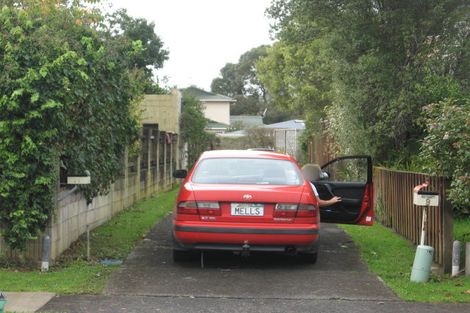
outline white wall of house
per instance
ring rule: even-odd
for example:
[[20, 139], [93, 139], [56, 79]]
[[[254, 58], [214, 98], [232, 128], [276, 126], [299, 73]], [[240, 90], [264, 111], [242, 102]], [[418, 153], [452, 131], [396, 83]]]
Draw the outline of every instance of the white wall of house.
[[213, 102], [201, 101], [201, 102], [204, 112], [205, 117], [211, 120], [229, 125], [230, 123], [230, 102]]

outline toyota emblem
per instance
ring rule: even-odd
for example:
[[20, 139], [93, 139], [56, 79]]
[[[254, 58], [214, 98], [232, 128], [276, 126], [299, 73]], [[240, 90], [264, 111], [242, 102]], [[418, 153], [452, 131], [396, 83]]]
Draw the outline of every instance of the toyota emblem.
[[243, 199], [246, 200], [251, 200], [252, 199], [252, 195], [248, 194], [244, 194], [246, 195], [243, 195]]

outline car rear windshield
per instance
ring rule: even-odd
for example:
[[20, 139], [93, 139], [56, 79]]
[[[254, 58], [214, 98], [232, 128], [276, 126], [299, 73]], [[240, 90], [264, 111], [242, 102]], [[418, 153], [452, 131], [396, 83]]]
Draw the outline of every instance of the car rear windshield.
[[286, 160], [269, 159], [239, 158], [214, 158], [203, 160], [199, 163], [192, 177], [192, 181], [196, 183], [221, 184], [249, 184], [272, 185], [299, 185], [303, 183], [303, 178], [297, 166], [290, 161]]

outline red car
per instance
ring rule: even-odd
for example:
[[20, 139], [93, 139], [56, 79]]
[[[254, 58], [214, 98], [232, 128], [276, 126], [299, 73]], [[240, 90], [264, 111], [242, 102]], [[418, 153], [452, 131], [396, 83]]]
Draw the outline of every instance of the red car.
[[311, 263], [316, 263], [320, 221], [329, 222], [372, 225], [373, 210], [372, 195], [372, 162], [369, 156], [345, 157], [336, 159], [323, 166], [323, 178], [314, 182], [320, 199], [328, 199], [335, 195], [341, 197], [342, 201], [331, 206], [319, 208], [317, 199], [309, 181], [305, 179], [296, 161], [290, 155], [266, 151], [236, 150], [218, 150], [203, 153], [188, 174], [186, 170], [175, 170], [174, 177], [185, 178], [176, 201], [173, 224], [173, 236], [174, 240], [173, 255], [174, 261], [181, 261], [187, 258], [189, 252], [196, 250], [221, 250], [246, 252], [255, 251], [266, 251], [296, 253]]

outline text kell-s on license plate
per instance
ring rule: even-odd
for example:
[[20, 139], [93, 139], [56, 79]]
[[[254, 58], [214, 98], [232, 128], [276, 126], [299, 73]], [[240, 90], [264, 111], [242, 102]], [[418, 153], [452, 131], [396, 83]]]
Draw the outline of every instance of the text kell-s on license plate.
[[263, 216], [264, 214], [264, 206], [263, 204], [243, 203], [231, 203], [231, 215], [234, 216]]

